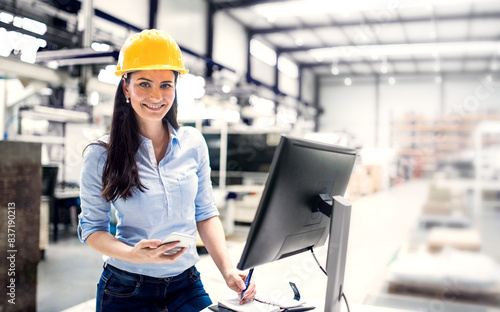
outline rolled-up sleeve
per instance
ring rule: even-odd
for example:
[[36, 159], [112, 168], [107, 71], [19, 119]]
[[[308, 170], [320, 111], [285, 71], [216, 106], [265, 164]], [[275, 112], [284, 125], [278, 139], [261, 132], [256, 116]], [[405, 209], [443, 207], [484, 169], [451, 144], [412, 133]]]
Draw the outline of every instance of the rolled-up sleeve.
[[195, 206], [196, 210], [195, 217], [196, 222], [202, 221], [219, 215], [219, 213], [214, 200], [211, 180], [210, 176], [211, 168], [210, 170], [208, 147], [203, 137], [200, 132], [199, 137], [200, 142], [198, 150], [198, 191], [195, 200]]
[[80, 182], [81, 215], [79, 215], [78, 234], [80, 241], [84, 243], [89, 235], [97, 231], [109, 231], [110, 227], [110, 219], [111, 204], [104, 199], [101, 195], [102, 187], [102, 172], [106, 157], [105, 149], [97, 145], [93, 144], [88, 147], [88, 152], [85, 156], [83, 161]]

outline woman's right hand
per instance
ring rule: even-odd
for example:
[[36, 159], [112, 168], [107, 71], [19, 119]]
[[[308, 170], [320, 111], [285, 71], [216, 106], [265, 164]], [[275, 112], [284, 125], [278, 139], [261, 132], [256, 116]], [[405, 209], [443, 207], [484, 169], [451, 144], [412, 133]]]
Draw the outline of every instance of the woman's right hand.
[[178, 242], [174, 242], [163, 244], [161, 244], [161, 240], [154, 239], [150, 240], [143, 239], [136, 244], [130, 251], [130, 261], [134, 263], [175, 263], [182, 255], [186, 251], [188, 247], [184, 247], [174, 254], [172, 255], [165, 255], [165, 252], [174, 248], [180, 243]]

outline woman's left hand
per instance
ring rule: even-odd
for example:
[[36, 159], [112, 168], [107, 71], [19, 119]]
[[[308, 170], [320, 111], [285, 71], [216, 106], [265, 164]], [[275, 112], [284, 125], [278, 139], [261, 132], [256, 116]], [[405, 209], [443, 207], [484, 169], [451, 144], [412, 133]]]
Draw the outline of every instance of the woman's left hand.
[[[228, 287], [238, 293], [238, 297], [241, 298], [241, 294], [245, 289], [245, 283], [247, 275], [239, 273], [235, 270], [229, 273], [225, 276], [225, 280]], [[256, 286], [254, 280], [254, 276], [251, 277], [248, 287], [244, 293], [242, 298], [239, 304], [243, 304], [246, 301], [254, 300], [256, 293]]]

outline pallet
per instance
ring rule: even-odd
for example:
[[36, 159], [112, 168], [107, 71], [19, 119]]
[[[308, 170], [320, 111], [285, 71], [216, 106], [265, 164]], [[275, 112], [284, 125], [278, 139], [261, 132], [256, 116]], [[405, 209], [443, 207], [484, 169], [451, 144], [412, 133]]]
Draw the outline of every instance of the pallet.
[[388, 281], [388, 292], [394, 294], [417, 296], [431, 298], [438, 300], [458, 302], [456, 301], [471, 303], [498, 306], [500, 305], [500, 289], [488, 290], [469, 289], [462, 287], [456, 287], [452, 285], [438, 285], [419, 283], [392, 281]]

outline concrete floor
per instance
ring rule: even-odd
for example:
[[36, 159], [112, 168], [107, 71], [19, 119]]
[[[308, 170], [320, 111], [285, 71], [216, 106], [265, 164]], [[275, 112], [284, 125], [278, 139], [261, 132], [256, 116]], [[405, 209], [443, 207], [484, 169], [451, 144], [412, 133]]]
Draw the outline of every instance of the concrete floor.
[[[353, 311], [366, 311], [358, 305], [364, 304], [381, 307], [404, 309], [408, 311], [430, 311], [428, 308], [433, 299], [410, 296], [388, 294], [384, 286], [387, 266], [402, 245], [415, 240], [425, 238], [425, 230], [419, 228], [418, 223], [421, 207], [427, 196], [428, 181], [411, 181], [386, 191], [380, 192], [354, 200], [353, 204], [345, 280], [345, 291], [350, 305], [359, 307]], [[96, 285], [102, 269], [102, 256], [86, 245], [80, 243], [73, 232], [64, 234], [57, 243], [52, 243], [46, 251], [46, 259], [39, 264], [38, 311], [89, 312], [95, 310], [94, 303]], [[289, 290], [288, 281], [294, 281], [298, 286], [303, 296], [320, 308], [324, 297], [326, 279], [319, 270], [309, 254], [305, 253], [256, 268], [254, 275], [260, 292], [271, 292], [277, 289], [285, 293]], [[483, 212], [480, 231], [483, 241], [482, 251], [500, 263], [500, 250], [496, 247], [500, 232], [500, 211], [491, 209]], [[197, 266], [207, 290], [214, 301], [222, 299], [232, 295], [209, 256], [203, 255]], [[499, 308], [455, 302], [445, 302], [435, 311], [472, 312], [500, 312]], [[236, 265], [243, 249], [248, 227], [239, 226], [233, 239], [228, 240], [228, 248], [233, 261]], [[321, 248], [315, 250], [321, 263], [325, 262], [326, 251]]]

